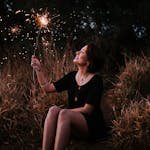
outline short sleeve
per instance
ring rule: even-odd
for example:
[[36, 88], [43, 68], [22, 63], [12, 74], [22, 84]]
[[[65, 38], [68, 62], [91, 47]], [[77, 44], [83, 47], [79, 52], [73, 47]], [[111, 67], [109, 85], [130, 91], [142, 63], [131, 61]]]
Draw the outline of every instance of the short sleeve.
[[97, 75], [97, 76], [93, 82], [91, 84], [88, 95], [86, 103], [89, 104], [93, 105], [94, 106], [99, 106], [103, 91], [103, 82], [101, 77]]
[[60, 79], [58, 81], [54, 82], [53, 83], [55, 87], [57, 92], [61, 92], [67, 90], [69, 87], [71, 80], [73, 72], [71, 72], [65, 75]]

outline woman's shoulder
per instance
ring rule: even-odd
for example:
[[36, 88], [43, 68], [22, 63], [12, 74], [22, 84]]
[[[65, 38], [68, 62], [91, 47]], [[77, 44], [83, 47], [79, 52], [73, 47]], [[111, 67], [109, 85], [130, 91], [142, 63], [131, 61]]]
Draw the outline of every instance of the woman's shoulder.
[[99, 74], [95, 74], [91, 81], [91, 86], [94, 87], [99, 87], [99, 86], [103, 87], [103, 80], [101, 75]]
[[98, 81], [102, 82], [103, 81], [102, 76], [101, 74], [97, 73], [96, 73], [93, 78], [93, 82], [98, 82]]

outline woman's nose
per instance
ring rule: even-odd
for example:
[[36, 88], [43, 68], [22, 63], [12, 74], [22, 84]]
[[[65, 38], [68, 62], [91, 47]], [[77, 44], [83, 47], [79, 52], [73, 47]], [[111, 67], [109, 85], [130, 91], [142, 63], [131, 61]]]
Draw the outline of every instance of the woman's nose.
[[78, 51], [76, 51], [76, 55], [77, 55], [81, 52]]

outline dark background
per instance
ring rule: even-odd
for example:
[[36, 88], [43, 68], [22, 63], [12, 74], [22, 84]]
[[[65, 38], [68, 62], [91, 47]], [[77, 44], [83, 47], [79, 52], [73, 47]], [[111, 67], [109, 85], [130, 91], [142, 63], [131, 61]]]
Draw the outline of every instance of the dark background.
[[[34, 9], [36, 13], [46, 10], [49, 12], [51, 17], [55, 16], [59, 14], [61, 15], [54, 20], [50, 28], [50, 32], [46, 33], [41, 33], [40, 38], [43, 36], [47, 38], [51, 37], [55, 43], [56, 47], [60, 52], [64, 52], [66, 48], [66, 43], [69, 43], [70, 47], [74, 50], [78, 50], [83, 44], [93, 40], [101, 41], [103, 44], [103, 49], [108, 58], [111, 56], [112, 61], [121, 63], [121, 60], [117, 60], [117, 57], [120, 57], [124, 52], [128, 55], [138, 55], [144, 53], [149, 54], [150, 34], [150, 16], [149, 18], [150, 10], [150, 0], [108, 0], [110, 1], [102, 0], [29, 0], [31, 1], [23, 0], [0, 0], [0, 46], [1, 65], [2, 65], [15, 54], [20, 56], [25, 60], [29, 58], [33, 52], [38, 29], [34, 23], [35, 22], [29, 23], [25, 21], [28, 17], [33, 21], [31, 17], [32, 15], [32, 9]], [[16, 35], [10, 33], [10, 28], [17, 25], [21, 26], [21, 31]], [[16, 14], [17, 10], [21, 10], [22, 11]], [[29, 17], [25, 16], [25, 14], [29, 14]]]

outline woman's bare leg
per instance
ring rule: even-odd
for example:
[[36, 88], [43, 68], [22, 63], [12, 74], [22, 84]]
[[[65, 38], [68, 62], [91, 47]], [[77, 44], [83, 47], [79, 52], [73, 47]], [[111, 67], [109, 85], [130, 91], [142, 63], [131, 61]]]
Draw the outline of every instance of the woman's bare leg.
[[45, 120], [44, 126], [43, 139], [42, 150], [49, 150], [53, 149], [54, 145], [54, 143], [56, 132], [57, 123], [58, 115], [61, 109], [62, 108], [60, 108], [56, 106], [52, 106], [49, 110], [47, 116]]
[[75, 129], [77, 129], [77, 131], [80, 135], [78, 136], [87, 137], [88, 135], [88, 129], [86, 121], [82, 114], [78, 112], [74, 112], [68, 109], [64, 109], [60, 111], [57, 124], [56, 136], [55, 141], [54, 150], [64, 150], [67, 145], [68, 145], [71, 132], [72, 126]]

